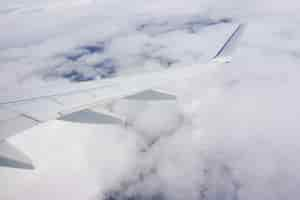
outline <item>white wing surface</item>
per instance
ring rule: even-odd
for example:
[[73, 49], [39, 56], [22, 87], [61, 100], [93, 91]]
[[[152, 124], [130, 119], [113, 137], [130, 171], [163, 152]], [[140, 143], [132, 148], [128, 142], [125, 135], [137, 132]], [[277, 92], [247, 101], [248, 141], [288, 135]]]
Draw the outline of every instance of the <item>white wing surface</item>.
[[239, 25], [232, 35], [214, 58], [217, 62], [212, 62], [204, 66], [195, 65], [179, 68], [173, 68], [162, 71], [143, 74], [136, 76], [121, 77], [99, 81], [71, 84], [64, 86], [54, 86], [46, 88], [41, 88], [33, 91], [29, 88], [24, 88], [16, 90], [12, 90], [0, 95], [0, 166], [28, 169], [33, 169], [33, 165], [27, 157], [5, 141], [5, 139], [45, 121], [56, 119], [79, 123], [98, 124], [122, 124], [126, 120], [121, 117], [107, 112], [99, 112], [99, 109], [93, 109], [97, 106], [115, 99], [125, 98], [131, 100], [155, 101], [156, 100], [175, 100], [177, 96], [154, 89], [164, 84], [175, 84], [180, 79], [186, 79], [194, 77], [205, 80], [207, 75], [205, 72], [212, 72], [218, 64], [223, 63], [221, 58], [234, 48], [236, 39], [240, 37], [241, 29], [242, 25]]

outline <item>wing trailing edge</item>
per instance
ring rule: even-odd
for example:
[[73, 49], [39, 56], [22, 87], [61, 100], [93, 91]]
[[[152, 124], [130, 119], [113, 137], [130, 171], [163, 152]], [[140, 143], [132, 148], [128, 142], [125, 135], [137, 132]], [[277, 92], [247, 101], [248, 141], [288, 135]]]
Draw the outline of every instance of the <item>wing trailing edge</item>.
[[28, 115], [20, 114], [15, 117], [10, 119], [4, 120], [0, 120], [0, 142], [4, 140], [9, 137], [13, 136], [17, 133], [24, 130], [31, 128], [39, 124], [40, 122], [35, 120], [29, 116]]
[[[106, 124], [125, 124], [126, 120], [121, 117], [111, 113], [103, 111], [99, 112], [97, 112], [91, 109], [88, 108], [77, 111], [68, 113], [61, 113], [62, 116], [58, 118], [58, 120], [72, 122], [76, 123], [93, 124], [99, 124], [97, 125]], [[149, 101], [157, 101], [176, 100], [176, 96], [165, 92], [149, 89], [150, 90], [145, 90], [135, 94], [128, 96], [124, 97], [124, 99], [132, 100]]]

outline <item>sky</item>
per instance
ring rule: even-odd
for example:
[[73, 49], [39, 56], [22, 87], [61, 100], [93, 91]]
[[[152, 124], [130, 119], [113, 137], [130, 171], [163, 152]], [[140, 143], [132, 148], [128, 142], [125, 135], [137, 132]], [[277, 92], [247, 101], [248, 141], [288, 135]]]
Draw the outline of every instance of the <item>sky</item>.
[[247, 23], [246, 31], [231, 62], [210, 73], [205, 80], [195, 78], [162, 87], [178, 96], [178, 102], [139, 102], [119, 100], [108, 106], [110, 110], [127, 118], [130, 123], [130, 127], [84, 125], [55, 121], [46, 122], [8, 140], [29, 155], [37, 167], [35, 171], [28, 171], [0, 168], [0, 200], [28, 199], [121, 200], [125, 199], [198, 200], [298, 199], [300, 159], [296, 156], [299, 150], [300, 113], [298, 87], [299, 83], [300, 45], [299, 11], [300, 5], [296, 0], [277, 1], [265, 0], [196, 0], [162, 0], [141, 1], [133, 0], [66, 0], [60, 1], [38, 0], [0, 0], [0, 93], [24, 87], [31, 88], [33, 92], [45, 86], [71, 84], [165, 69], [205, 63], [212, 58], [238, 23]]

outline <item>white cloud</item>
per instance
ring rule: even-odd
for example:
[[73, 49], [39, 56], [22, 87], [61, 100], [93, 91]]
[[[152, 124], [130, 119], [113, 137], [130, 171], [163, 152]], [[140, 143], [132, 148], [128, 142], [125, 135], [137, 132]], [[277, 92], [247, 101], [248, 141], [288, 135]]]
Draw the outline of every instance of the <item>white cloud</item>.
[[[104, 194], [118, 191], [120, 196], [139, 196], [146, 199], [150, 197], [169, 199], [298, 199], [298, 193], [300, 163], [296, 156], [299, 149], [299, 98], [298, 91], [300, 30], [298, 26], [299, 16], [299, 2], [292, 0], [282, 2], [266, 0], [260, 1], [239, 1], [235, 0], [217, 1], [154, 1], [118, 1], [49, 1], [43, 0], [17, 1], [0, 1], [0, 71], [1, 75], [0, 86], [2, 92], [11, 88], [25, 85], [32, 88], [49, 83], [47, 77], [49, 70], [61, 78], [71, 67], [86, 76], [90, 75], [99, 76], [93, 67], [106, 59], [111, 59], [117, 67], [118, 75], [156, 69], [170, 65], [178, 66], [206, 61], [210, 58], [232, 30], [232, 24], [206, 26], [221, 20], [248, 21], [248, 26], [239, 50], [234, 56], [233, 63], [223, 66], [205, 84], [195, 79], [163, 87], [179, 94], [179, 104], [148, 104], [123, 101], [115, 103], [113, 111], [127, 116], [132, 125], [126, 130], [116, 127], [75, 126], [56, 122], [43, 125], [16, 137], [11, 140], [31, 156], [37, 165], [37, 171], [31, 172], [0, 169], [1, 186], [0, 199], [85, 199], [89, 198], [104, 199]], [[104, 52], [85, 53], [88, 45], [94, 45], [104, 41]], [[71, 54], [80, 57], [75, 61], [66, 57]], [[53, 79], [58, 83], [66, 80]]]

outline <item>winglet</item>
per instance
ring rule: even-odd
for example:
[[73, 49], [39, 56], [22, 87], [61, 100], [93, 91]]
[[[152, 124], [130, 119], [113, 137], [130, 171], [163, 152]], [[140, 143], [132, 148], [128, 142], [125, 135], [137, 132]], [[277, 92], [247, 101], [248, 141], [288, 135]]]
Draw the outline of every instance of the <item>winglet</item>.
[[223, 63], [230, 62], [231, 58], [231, 55], [236, 48], [239, 41], [245, 29], [246, 24], [239, 24], [237, 28], [235, 30], [227, 40], [221, 48], [213, 58], [214, 61], [222, 62]]

